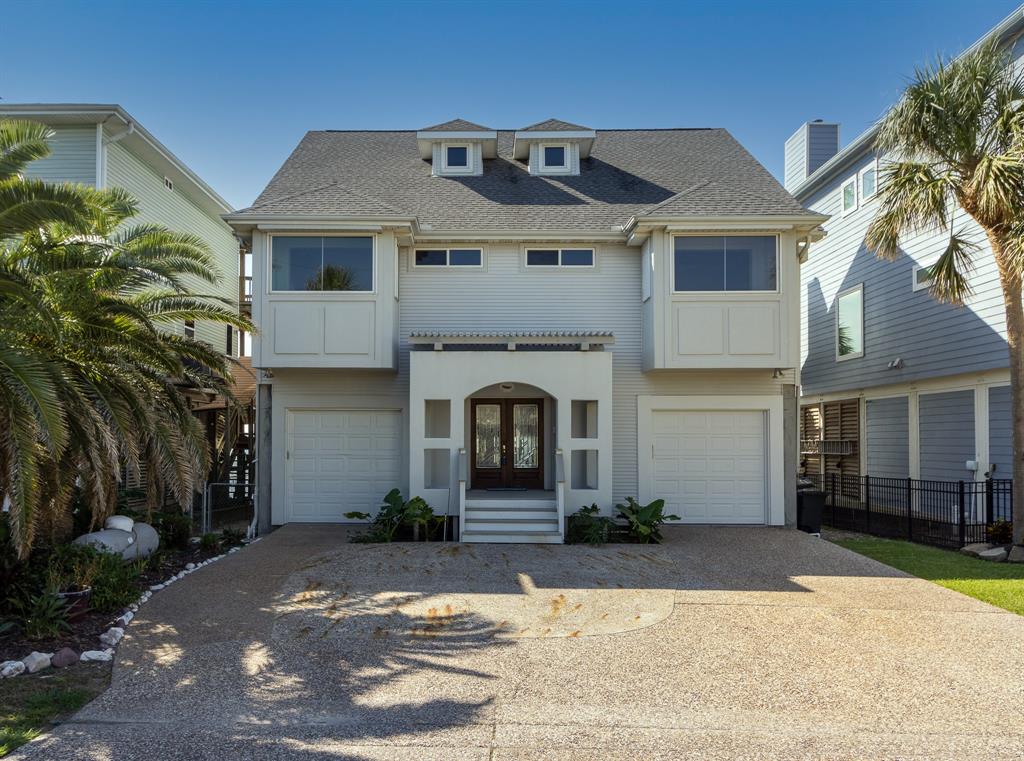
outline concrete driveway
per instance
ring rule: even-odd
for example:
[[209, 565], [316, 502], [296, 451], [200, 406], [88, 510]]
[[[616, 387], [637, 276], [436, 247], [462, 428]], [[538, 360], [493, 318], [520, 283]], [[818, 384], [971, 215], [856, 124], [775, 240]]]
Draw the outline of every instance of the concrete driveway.
[[812, 537], [781, 529], [672, 528], [662, 546], [347, 545], [343, 528], [295, 526], [283, 530], [157, 594], [132, 626], [118, 656], [111, 689], [46, 738], [26, 746], [17, 758], [214, 759], [389, 759], [908, 758], [1021, 759], [1024, 749], [1024, 619], [903, 574]]

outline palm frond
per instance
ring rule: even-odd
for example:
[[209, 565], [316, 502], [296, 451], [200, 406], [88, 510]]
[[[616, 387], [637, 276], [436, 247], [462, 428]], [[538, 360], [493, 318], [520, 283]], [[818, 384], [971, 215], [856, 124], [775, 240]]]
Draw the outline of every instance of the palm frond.
[[973, 292], [969, 282], [969, 276], [974, 270], [973, 256], [977, 249], [977, 245], [967, 239], [963, 231], [959, 231], [950, 236], [949, 243], [935, 264], [929, 270], [929, 276], [931, 281], [930, 292], [937, 300], [962, 306]]

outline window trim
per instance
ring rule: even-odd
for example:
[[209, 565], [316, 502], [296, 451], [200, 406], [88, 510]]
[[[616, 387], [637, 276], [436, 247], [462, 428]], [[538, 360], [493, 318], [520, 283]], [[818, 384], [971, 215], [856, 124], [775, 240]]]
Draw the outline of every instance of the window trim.
[[[547, 142], [539, 144], [539, 151], [538, 164], [541, 172], [549, 174], [566, 174], [571, 172], [571, 155], [570, 143], [566, 142]], [[562, 148], [564, 152], [564, 157], [565, 163], [561, 165], [547, 165], [545, 158], [545, 148]]]
[[937, 260], [927, 264], [915, 264], [912, 268], [912, 291], [917, 292], [930, 289], [932, 284], [932, 278], [930, 278], [924, 283], [919, 283], [917, 277], [917, 273], [922, 270], [926, 270], [934, 267], [937, 262]]
[[[712, 232], [683, 232], [671, 234], [669, 256], [670, 263], [669, 274], [672, 296], [713, 295], [779, 294], [781, 290], [781, 242], [779, 233], [758, 233], [745, 231], [710, 233]], [[770, 237], [775, 239], [775, 274], [776, 284], [774, 289], [764, 290], [706, 290], [702, 291], [692, 290], [678, 291], [675, 287], [675, 239], [688, 237], [713, 237], [717, 238], [740, 237]]]
[[[583, 270], [596, 268], [597, 264], [597, 251], [595, 247], [589, 246], [552, 246], [548, 247], [538, 246], [528, 246], [523, 248], [523, 266], [527, 269], [540, 269], [553, 270], [557, 269], [574, 270]], [[591, 263], [588, 265], [566, 265], [562, 263], [562, 252], [566, 250], [575, 251], [585, 250], [591, 252]], [[553, 250], [558, 252], [558, 263], [550, 265], [540, 264], [530, 264], [528, 260], [528, 256], [531, 251], [551, 251]]]
[[[841, 215], [846, 216], [856, 211], [859, 207], [859, 174], [854, 174], [842, 183], [839, 190]], [[845, 208], [845, 189], [852, 184], [853, 188], [853, 205], [849, 208]]]
[[[865, 350], [865, 322], [864, 315], [865, 311], [864, 288], [864, 284], [860, 283], [857, 285], [846, 289], [836, 294], [835, 301], [834, 333], [835, 351], [836, 362], [840, 362], [860, 358], [864, 356]], [[843, 297], [856, 292], [860, 292], [860, 308], [861, 348], [859, 352], [844, 355], [840, 355], [839, 350], [839, 303]]]
[[[877, 198], [879, 189], [879, 173], [878, 160], [877, 156], [873, 161], [858, 172], [858, 186], [857, 190], [859, 197], [859, 203], [862, 205], [873, 199]], [[874, 171], [875, 181], [875, 187], [874, 192], [870, 195], [864, 195], [863, 184], [864, 176], [870, 171]]]
[[[466, 246], [466, 247], [457, 246], [453, 247], [432, 247], [425, 246], [421, 247], [412, 247], [411, 264], [413, 268], [420, 268], [430, 270], [452, 269], [457, 270], [466, 270], [483, 269], [485, 256], [483, 247]], [[450, 263], [450, 254], [452, 250], [461, 251], [471, 250], [480, 252], [480, 263], [475, 265], [454, 265]], [[445, 263], [436, 265], [426, 264], [418, 264], [416, 261], [416, 253], [420, 251], [445, 251]]]
[[[443, 142], [441, 148], [442, 157], [441, 155], [442, 172], [446, 174], [473, 174], [474, 157], [473, 144], [470, 142]], [[452, 166], [448, 164], [448, 149], [457, 147], [466, 148], [467, 164], [463, 166]]]
[[186, 338], [195, 339], [196, 335], [196, 325], [194, 320], [189, 319], [184, 321], [183, 329], [183, 333]]
[[[269, 296], [286, 295], [290, 297], [306, 297], [316, 299], [362, 297], [379, 294], [378, 247], [378, 234], [373, 232], [355, 232], [329, 231], [323, 232], [281, 231], [266, 235], [266, 272], [265, 293]], [[331, 238], [354, 237], [371, 239], [372, 273], [372, 290], [346, 291], [277, 290], [273, 288], [273, 240], [277, 237], [306, 237]]]

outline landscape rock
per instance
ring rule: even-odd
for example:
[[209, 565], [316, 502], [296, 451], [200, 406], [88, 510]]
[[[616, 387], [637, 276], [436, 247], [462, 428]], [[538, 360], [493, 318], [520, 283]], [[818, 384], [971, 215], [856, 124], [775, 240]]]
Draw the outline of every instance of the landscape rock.
[[113, 654], [112, 650], [91, 650], [89, 651], [84, 651], [80, 656], [80, 662], [108, 662], [112, 660]]
[[72, 543], [80, 545], [91, 546], [102, 552], [124, 555], [125, 551], [135, 542], [135, 535], [131, 532], [114, 529], [105, 529], [77, 537]]
[[961, 553], [972, 556], [977, 557], [980, 552], [992, 548], [992, 545], [987, 543], [972, 543], [961, 548]]
[[166, 585], [162, 583], [158, 583], [151, 586], [149, 587], [150, 591], [157, 591], [162, 590], [165, 586]]
[[106, 529], [113, 529], [127, 532], [131, 532], [135, 523], [133, 519], [127, 516], [121, 515], [112, 515], [105, 520], [104, 527]]
[[1011, 549], [1006, 560], [1011, 563], [1024, 563], [1024, 546], [1018, 545], [1014, 545]]
[[195, 569], [196, 568], [196, 564], [192, 562], [190, 562], [185, 566], [185, 570], [190, 571]]
[[109, 629], [99, 637], [100, 642], [110, 647], [116, 646], [120, 642], [124, 635], [124, 631], [123, 628], [114, 626]]
[[978, 557], [981, 559], [993, 562], [1002, 562], [1006, 561], [1008, 554], [1005, 548], [999, 547], [984, 550], [978, 553]]
[[51, 654], [34, 651], [31, 654], [23, 659], [25, 670], [29, 673], [35, 673], [50, 667], [51, 663]]
[[144, 523], [135, 523], [131, 531], [134, 538], [134, 543], [123, 551], [122, 556], [129, 561], [148, 557], [159, 548], [159, 534], [151, 525]]
[[51, 665], [55, 668], [64, 668], [73, 665], [79, 661], [79, 656], [72, 648], [65, 647], [56, 652], [51, 659]]
[[19, 675], [25, 671], [25, 664], [21, 661], [10, 660], [0, 663], [0, 678], [10, 678]]
[[132, 621], [134, 617], [134, 613], [131, 611], [125, 611], [119, 618], [117, 622], [119, 627], [124, 628]]

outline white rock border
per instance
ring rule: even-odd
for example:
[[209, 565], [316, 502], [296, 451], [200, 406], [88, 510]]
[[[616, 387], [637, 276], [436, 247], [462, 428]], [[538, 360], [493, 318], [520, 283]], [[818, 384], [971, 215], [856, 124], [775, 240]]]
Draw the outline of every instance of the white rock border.
[[[185, 568], [162, 582], [152, 585], [146, 590], [114, 620], [114, 625], [99, 636], [100, 643], [106, 648], [102, 650], [87, 650], [79, 654], [79, 662], [109, 662], [113, 659], [117, 647], [124, 637], [125, 630], [134, 618], [139, 608], [152, 598], [153, 593], [161, 590], [208, 565], [237, 552], [247, 546], [258, 542], [263, 537], [257, 537], [250, 540], [243, 540], [242, 545], [233, 547], [221, 554], [196, 563], [192, 562], [186, 564]], [[37, 673], [51, 667], [50, 660], [51, 654], [34, 651], [20, 660], [0, 661], [0, 679], [6, 679], [29, 673]]]

